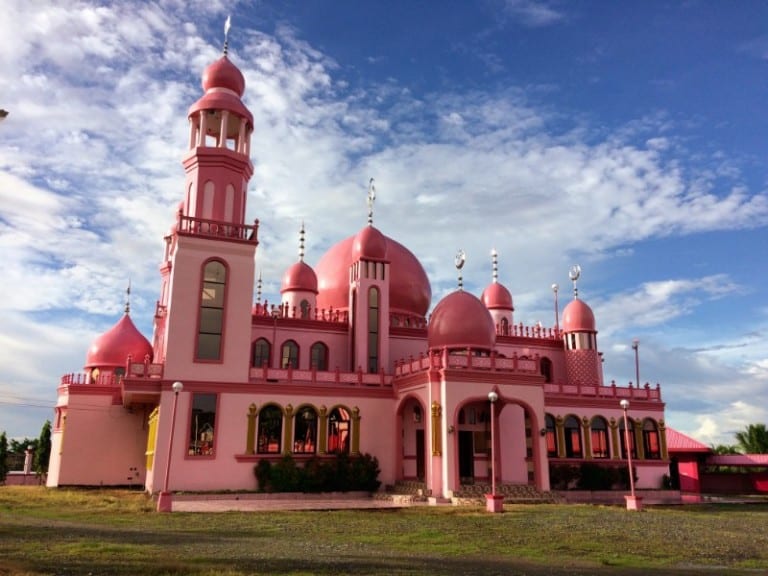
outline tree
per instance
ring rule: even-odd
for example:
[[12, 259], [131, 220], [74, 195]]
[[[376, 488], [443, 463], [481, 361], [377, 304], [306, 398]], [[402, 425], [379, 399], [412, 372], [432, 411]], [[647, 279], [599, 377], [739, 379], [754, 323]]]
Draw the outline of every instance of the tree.
[[45, 475], [47, 472], [49, 463], [51, 448], [51, 424], [50, 420], [46, 420], [41, 430], [40, 436], [37, 441], [37, 445], [35, 453], [33, 467], [36, 472], [41, 475]]
[[768, 454], [768, 431], [765, 424], [750, 424], [742, 431], [735, 433], [738, 448], [742, 453], [749, 454]]
[[8, 441], [4, 430], [0, 435], [0, 482], [4, 482], [8, 471], [7, 457], [8, 453]]
[[738, 447], [733, 445], [718, 444], [720, 445], [711, 445], [712, 452], [717, 455], [734, 455], [740, 453]]

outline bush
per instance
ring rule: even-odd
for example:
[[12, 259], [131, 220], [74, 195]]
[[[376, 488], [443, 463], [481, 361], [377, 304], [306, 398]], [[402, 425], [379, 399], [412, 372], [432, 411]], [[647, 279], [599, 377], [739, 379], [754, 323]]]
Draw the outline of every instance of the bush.
[[583, 490], [610, 490], [616, 485], [620, 475], [616, 467], [612, 466], [602, 466], [598, 464], [590, 463], [582, 463], [579, 469], [579, 477], [576, 484], [577, 488]]
[[345, 454], [339, 454], [334, 457], [323, 459], [316, 457], [307, 460], [303, 467], [299, 467], [291, 455], [284, 455], [280, 461], [273, 464], [267, 459], [260, 460], [254, 468], [254, 473], [257, 479], [259, 492], [290, 492], [365, 491], [372, 492], [378, 490], [380, 483], [378, 479], [380, 470], [377, 458], [368, 454], [351, 457]]

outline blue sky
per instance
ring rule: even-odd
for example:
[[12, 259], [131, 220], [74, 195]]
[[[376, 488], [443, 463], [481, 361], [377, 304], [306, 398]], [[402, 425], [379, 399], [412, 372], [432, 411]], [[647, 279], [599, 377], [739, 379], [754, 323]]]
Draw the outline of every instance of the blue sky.
[[329, 246], [365, 225], [367, 180], [376, 178], [375, 224], [386, 234], [405, 244], [421, 259], [433, 285], [433, 305], [456, 285], [453, 257], [458, 247], [467, 251], [464, 286], [478, 295], [491, 278], [490, 249], [498, 249], [500, 279], [514, 295], [516, 322], [553, 324], [551, 283], [559, 283], [561, 308], [570, 298], [569, 267], [581, 264], [580, 296], [595, 309], [607, 381], [634, 381], [633, 337], [640, 340], [641, 381], [660, 382], [670, 425], [707, 443], [732, 443], [734, 430], [768, 419], [768, 290], [765, 249], [768, 244], [768, 116], [763, 112], [768, 86], [768, 5], [762, 2], [553, 2], [498, 0], [428, 2], [286, 1], [33, 2], [8, 0], [0, 26], [0, 106], [11, 113], [0, 125], [0, 252], [6, 277], [0, 288], [0, 428], [12, 436], [35, 436], [52, 411], [61, 374], [80, 370], [90, 341], [120, 319], [128, 278], [132, 283], [132, 318], [149, 338], [163, 241], [183, 189], [181, 157], [187, 142], [186, 110], [200, 96], [199, 74], [221, 51], [224, 19], [231, 13], [230, 55], [247, 77], [246, 102], [256, 118], [248, 217], [262, 220], [256, 267], [263, 272], [265, 297], [276, 301], [282, 271], [296, 260], [299, 224], [307, 222], [307, 262], [314, 265]]

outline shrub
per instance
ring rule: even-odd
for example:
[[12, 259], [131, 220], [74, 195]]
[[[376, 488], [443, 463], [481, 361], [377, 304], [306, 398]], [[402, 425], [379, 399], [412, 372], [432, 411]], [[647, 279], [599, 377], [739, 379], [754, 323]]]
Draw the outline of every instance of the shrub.
[[262, 492], [269, 491], [271, 479], [271, 463], [265, 459], [261, 459], [254, 468], [254, 473], [257, 479], [258, 486], [258, 490]]
[[576, 484], [577, 488], [583, 490], [611, 490], [616, 485], [619, 478], [619, 472], [615, 466], [604, 466], [593, 463], [582, 463], [579, 469], [579, 477]]
[[372, 492], [378, 490], [380, 483], [378, 479], [380, 470], [377, 458], [368, 454], [351, 457], [345, 454], [338, 454], [334, 457], [323, 459], [314, 457], [306, 461], [303, 467], [299, 467], [291, 455], [284, 455], [280, 461], [273, 464], [267, 459], [260, 460], [254, 468], [254, 473], [257, 479], [259, 492], [288, 492], [365, 491]]

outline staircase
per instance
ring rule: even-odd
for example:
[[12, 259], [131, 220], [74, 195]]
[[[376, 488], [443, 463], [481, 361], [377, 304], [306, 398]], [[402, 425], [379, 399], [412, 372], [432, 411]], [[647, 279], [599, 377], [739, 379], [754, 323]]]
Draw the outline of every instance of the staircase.
[[398, 481], [394, 486], [388, 485], [384, 492], [380, 492], [374, 495], [375, 499], [391, 501], [403, 504], [426, 502], [428, 497], [428, 491], [425, 483], [418, 481]]
[[[542, 492], [534, 486], [525, 484], [497, 484], [496, 493], [504, 496], [504, 504], [528, 504], [561, 503], [562, 499], [559, 495], [549, 492]], [[452, 501], [455, 505], [485, 505], [486, 500], [485, 495], [491, 493], [491, 485], [484, 483], [464, 484], [453, 494]]]

